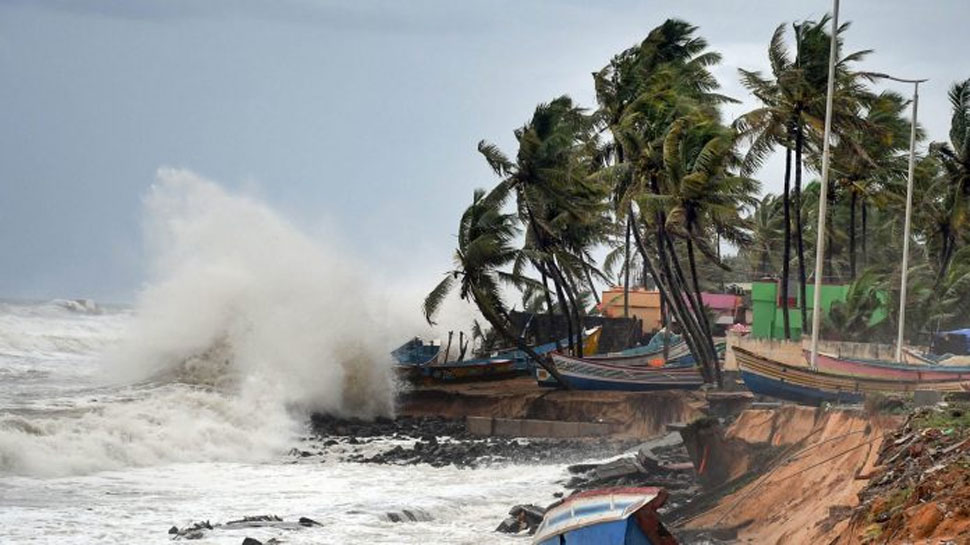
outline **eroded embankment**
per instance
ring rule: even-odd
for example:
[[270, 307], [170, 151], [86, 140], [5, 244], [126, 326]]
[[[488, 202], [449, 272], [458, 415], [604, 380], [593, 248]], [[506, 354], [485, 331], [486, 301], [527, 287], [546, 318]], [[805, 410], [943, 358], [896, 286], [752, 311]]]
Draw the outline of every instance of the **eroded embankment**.
[[882, 438], [894, 426], [891, 421], [869, 417], [860, 411], [825, 410], [803, 407], [788, 406], [772, 409], [755, 409], [744, 411], [725, 432], [721, 441], [729, 453], [722, 462], [726, 480], [746, 484], [718, 500], [714, 507], [686, 522], [687, 529], [739, 527], [738, 540], [762, 544], [806, 543], [829, 543], [845, 531], [852, 508], [859, 503], [858, 494], [866, 483], [862, 478], [874, 465]]
[[592, 422], [612, 425], [618, 436], [648, 438], [664, 432], [667, 423], [689, 421], [700, 416], [704, 401], [700, 393], [677, 391], [641, 393], [632, 392], [572, 391], [538, 389], [533, 379], [518, 379], [479, 384], [415, 389], [402, 393], [399, 399], [399, 414], [407, 416], [437, 416], [455, 419], [477, 416], [512, 419], [528, 419], [570, 422]]
[[884, 441], [879, 454], [878, 462], [865, 489], [861, 492], [862, 504], [854, 512], [846, 530], [835, 543], [839, 545], [933, 543], [970, 543], [970, 405], [962, 403], [919, 409], [912, 412], [903, 425]]

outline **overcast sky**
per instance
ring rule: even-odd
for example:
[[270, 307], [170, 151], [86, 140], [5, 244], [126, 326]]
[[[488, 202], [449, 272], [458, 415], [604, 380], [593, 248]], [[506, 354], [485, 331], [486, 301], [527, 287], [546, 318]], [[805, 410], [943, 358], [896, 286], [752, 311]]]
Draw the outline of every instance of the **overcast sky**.
[[[256, 194], [312, 236], [335, 237], [354, 250], [378, 275], [426, 278], [429, 288], [449, 265], [457, 219], [475, 189], [495, 182], [474, 146], [484, 137], [514, 154], [512, 130], [528, 119], [536, 104], [565, 93], [587, 106], [594, 106], [590, 73], [670, 16], [689, 20], [726, 60], [716, 72], [727, 94], [745, 101], [727, 113], [731, 117], [754, 105], [737, 81], [737, 67], [764, 69], [767, 43], [777, 24], [820, 16], [831, 7], [827, 1], [625, 1], [439, 1], [331, 2], [304, 0], [0, 0], [0, 297], [83, 297], [130, 301], [144, 280], [142, 200], [160, 166], [185, 167], [231, 188]], [[904, 77], [930, 77], [921, 94], [920, 119], [933, 139], [945, 139], [949, 116], [945, 93], [951, 82], [970, 77], [965, 28], [970, 6], [965, 0], [933, 1], [844, 0], [842, 19], [853, 21], [847, 47], [876, 49], [864, 67]], [[774, 162], [759, 175], [768, 190], [780, 188], [780, 164]]]

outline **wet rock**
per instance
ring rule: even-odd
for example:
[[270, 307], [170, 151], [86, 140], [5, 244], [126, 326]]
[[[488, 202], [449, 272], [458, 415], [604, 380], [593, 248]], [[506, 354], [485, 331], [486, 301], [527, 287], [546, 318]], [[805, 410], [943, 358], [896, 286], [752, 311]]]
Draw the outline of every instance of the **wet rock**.
[[299, 524], [306, 527], [317, 526], [322, 526], [322, 524], [314, 520], [307, 517], [300, 517], [298, 521]]
[[260, 541], [256, 539], [249, 537], [245, 537], [242, 543], [242, 545], [262, 545], [264, 544]]
[[396, 523], [403, 522], [425, 522], [433, 520], [433, 517], [425, 511], [418, 509], [405, 509], [398, 512], [388, 512], [385, 516], [388, 521]]
[[179, 533], [179, 529], [175, 526], [173, 526], [169, 529], [168, 534], [172, 535], [177, 534]]
[[513, 534], [520, 533], [524, 529], [520, 521], [516, 517], [510, 516], [501, 522], [495, 531], [497, 532]]

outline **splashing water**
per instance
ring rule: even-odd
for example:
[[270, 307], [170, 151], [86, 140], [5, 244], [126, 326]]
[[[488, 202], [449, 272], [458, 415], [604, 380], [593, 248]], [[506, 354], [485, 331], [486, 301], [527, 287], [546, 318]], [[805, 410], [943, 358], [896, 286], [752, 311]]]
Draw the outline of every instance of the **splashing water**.
[[[25, 319], [0, 320], [0, 376], [14, 377], [0, 388], [0, 474], [54, 476], [171, 462], [222, 461], [258, 461], [279, 453], [302, 427], [308, 410], [369, 417], [392, 413], [393, 395], [386, 328], [369, 304], [368, 290], [348, 256], [311, 240], [258, 201], [232, 193], [186, 170], [162, 169], [145, 202], [151, 276], [133, 311], [109, 312], [102, 315], [80, 315], [61, 308], [29, 318], [48, 333], [31, 341], [24, 328]], [[29, 385], [42, 383], [45, 389], [31, 390]], [[44, 371], [42, 378], [23, 373]], [[50, 331], [63, 332], [52, 340]]]

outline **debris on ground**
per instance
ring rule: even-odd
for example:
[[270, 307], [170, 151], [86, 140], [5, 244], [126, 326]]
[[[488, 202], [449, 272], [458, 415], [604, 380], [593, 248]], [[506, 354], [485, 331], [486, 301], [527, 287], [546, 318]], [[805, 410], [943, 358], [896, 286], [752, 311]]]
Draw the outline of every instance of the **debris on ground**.
[[840, 543], [887, 544], [920, 542], [945, 543], [970, 543], [970, 404], [964, 403], [951, 405], [942, 403], [937, 406], [915, 409], [899, 429], [884, 439], [876, 466], [870, 474], [857, 476], [869, 479], [869, 484], [859, 495], [861, 504], [851, 515], [850, 532]]

